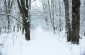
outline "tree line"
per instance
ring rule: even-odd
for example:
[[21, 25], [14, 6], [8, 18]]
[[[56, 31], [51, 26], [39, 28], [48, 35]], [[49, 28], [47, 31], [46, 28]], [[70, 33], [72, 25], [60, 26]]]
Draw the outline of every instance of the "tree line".
[[[8, 23], [5, 28], [6, 29], [7, 27], [8, 31], [7, 30], [8, 34], [10, 31], [10, 21], [11, 21], [10, 17], [11, 17], [16, 20], [21, 24], [23, 25], [19, 28], [21, 29], [22, 27], [22, 34], [25, 30], [25, 36], [26, 40], [30, 40], [30, 30], [31, 26], [30, 28], [31, 24], [30, 25], [31, 21], [30, 18], [31, 20], [31, 12], [30, 14], [31, 10], [31, 6], [32, 2], [31, 0], [3, 0], [4, 2], [5, 13], [0, 15], [5, 15], [7, 19], [7, 23]], [[63, 0], [65, 11], [64, 9], [65, 13], [65, 30], [67, 34], [67, 42], [71, 41], [71, 42], [75, 44], [79, 44], [79, 39], [80, 37], [79, 32], [80, 34], [80, 0], [70, 0], [71, 1], [72, 1], [70, 4], [69, 0], [67, 0]], [[45, 20], [48, 25], [50, 21], [51, 24], [49, 25], [51, 25], [53, 30], [54, 30], [54, 34], [56, 31], [56, 29], [59, 29], [57, 27], [61, 28], [58, 30], [61, 31], [62, 31], [63, 27], [62, 29], [62, 23], [61, 19], [63, 18], [59, 18], [59, 19], [58, 23], [56, 22], [58, 21], [54, 21], [58, 18], [55, 18], [55, 13], [57, 13], [58, 11], [56, 11], [55, 7], [57, 3], [56, 4], [56, 0], [45, 0], [43, 1], [41, 0], [43, 7], [43, 11], [47, 11], [43, 14]], [[14, 2], [17, 2], [17, 5], [19, 10], [20, 16], [22, 19], [22, 21], [18, 20], [18, 18], [13, 17], [15, 16], [10, 15], [11, 13], [11, 12]], [[61, 14], [61, 12], [60, 8], [61, 9], [60, 5], [61, 7], [60, 0], [59, 1], [59, 6], [57, 8], [60, 10], [59, 13], [59, 16], [63, 16]], [[70, 17], [70, 6], [68, 5], [72, 4], [72, 8], [71, 6], [72, 12], [71, 10], [72, 13], [72, 15], [71, 13], [72, 17]], [[59, 26], [56, 26], [56, 25], [59, 23]], [[0, 28], [0, 33], [1, 31], [1, 26]], [[12, 28], [15, 29], [15, 26]], [[33, 1], [35, 2], [36, 0]], [[47, 12], [49, 13], [46, 13]]]

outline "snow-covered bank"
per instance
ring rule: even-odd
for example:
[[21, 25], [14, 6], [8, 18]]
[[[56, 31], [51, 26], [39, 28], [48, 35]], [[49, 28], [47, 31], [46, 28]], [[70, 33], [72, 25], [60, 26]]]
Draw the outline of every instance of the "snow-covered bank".
[[63, 31], [59, 33], [59, 31], [57, 34], [51, 33], [53, 32], [48, 32], [44, 30], [40, 27], [39, 26], [36, 30], [32, 30], [31, 33], [31, 40], [30, 41], [26, 41], [24, 35], [23, 36], [21, 32], [17, 32], [8, 34], [2, 34], [0, 37], [0, 43], [4, 45], [2, 46], [0, 46], [1, 51], [0, 49], [0, 51], [2, 54], [3, 55], [83, 55], [85, 50], [85, 44], [84, 43], [85, 39], [81, 39], [80, 41], [80, 45], [73, 44], [69, 43], [66, 42], [66, 39], [64, 31]]

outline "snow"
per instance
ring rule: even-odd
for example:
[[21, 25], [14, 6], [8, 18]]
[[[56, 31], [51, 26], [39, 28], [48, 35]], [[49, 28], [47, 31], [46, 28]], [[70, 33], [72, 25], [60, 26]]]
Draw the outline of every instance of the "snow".
[[[80, 13], [81, 17], [80, 25], [81, 25], [80, 27], [81, 31], [80, 29], [81, 38], [83, 39], [80, 39], [80, 44], [78, 45], [70, 43], [72, 42], [67, 42], [65, 31], [63, 28], [63, 30], [62, 32], [58, 31], [60, 29], [59, 20], [61, 19], [62, 22], [61, 21], [62, 26], [60, 27], [65, 28], [65, 12], [63, 0], [60, 0], [60, 5], [61, 3], [60, 7], [61, 6], [60, 8], [62, 9], [59, 9], [59, 2], [58, 2], [59, 0], [56, 0], [55, 3], [55, 8], [54, 12], [55, 10], [54, 19], [55, 17], [54, 22], [55, 23], [54, 26], [57, 27], [58, 30], [57, 29], [55, 34], [52, 32], [53, 30], [50, 22], [49, 9], [47, 0], [32, 0], [31, 7], [31, 11], [29, 11], [31, 14], [31, 40], [29, 41], [25, 40], [25, 37], [23, 33], [22, 35], [22, 31], [17, 32], [15, 29], [15, 32], [9, 33], [4, 33], [5, 31], [5, 29], [2, 29], [2, 32], [0, 34], [0, 55], [85, 55], [85, 36], [83, 36], [83, 34], [85, 31], [84, 26], [85, 26], [84, 22], [85, 23], [83, 20], [84, 20], [84, 0], [83, 1], [81, 0], [81, 9]], [[21, 23], [23, 22], [19, 22], [15, 19], [12, 18], [15, 17], [17, 17], [18, 20], [22, 21], [22, 19], [19, 12], [20, 12], [17, 5], [18, 5], [16, 1], [15, 0], [15, 4], [13, 6], [11, 10], [12, 10], [10, 14], [6, 14], [8, 15], [12, 14], [11, 20], [10, 22], [12, 23], [11, 27], [14, 27], [14, 25], [16, 30], [18, 28], [16, 27], [18, 23], [21, 27], [22, 25]], [[7, 20], [3, 18], [7, 18], [4, 16], [0, 16], [1, 17], [0, 22], [1, 20], [0, 26], [3, 27], [7, 26], [7, 22], [6, 22]], [[3, 6], [4, 5], [4, 1], [1, 0], [0, 3], [1, 9], [0, 7], [1, 14], [5, 15], [4, 14], [4, 12], [5, 10]], [[71, 14], [72, 14], [71, 9], [71, 5], [73, 4], [70, 4], [70, 11], [69, 9], [70, 18], [72, 17]], [[44, 22], [46, 21], [43, 19], [47, 18], [48, 20], [48, 22]], [[45, 10], [43, 10], [43, 6], [45, 5]], [[71, 3], [71, 2], [72, 1], [68, 2]], [[62, 14], [61, 15], [61, 16], [58, 15]], [[27, 22], [29, 21], [28, 19]], [[61, 10], [61, 14], [60, 12]], [[41, 26], [43, 27], [40, 27]]]
[[56, 33], [58, 34], [54, 34], [54, 33], [49, 31], [49, 32], [44, 30], [40, 27], [38, 27], [34, 30], [31, 30], [31, 40], [29, 41], [25, 40], [24, 33], [23, 36], [21, 32], [15, 32], [7, 34], [3, 33], [5, 34], [1, 34], [0, 39], [0, 44], [3, 44], [3, 46], [0, 46], [1, 51], [0, 49], [0, 51], [2, 55], [81, 55], [85, 54], [85, 52], [84, 54], [85, 48], [84, 39], [80, 39], [80, 45], [73, 44], [69, 43], [66, 42], [66, 37], [64, 36], [66, 36], [64, 32], [66, 31], [64, 30], [61, 32]]

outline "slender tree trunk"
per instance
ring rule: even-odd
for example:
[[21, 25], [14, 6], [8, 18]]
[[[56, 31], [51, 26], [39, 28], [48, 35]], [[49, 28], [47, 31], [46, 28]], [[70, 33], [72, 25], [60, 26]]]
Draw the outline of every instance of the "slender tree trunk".
[[59, 31], [62, 31], [62, 24], [61, 21], [62, 23], [61, 18], [61, 5], [60, 0], [59, 1]]
[[54, 23], [55, 25], [54, 20], [54, 9], [55, 11], [54, 7], [55, 5], [54, 4], [55, 0], [51, 0], [51, 13], [53, 14], [51, 14], [52, 26], [55, 34], [55, 26]]
[[[48, 7], [48, 3], [47, 3], [44, 1], [42, 1], [43, 7], [43, 13], [44, 11], [43, 16], [44, 21], [45, 19], [46, 24], [44, 25], [48, 26], [49, 25], [49, 21], [48, 17], [50, 16], [46, 15], [49, 13], [47, 12], [49, 8]], [[49, 29], [49, 27], [46, 28]], [[47, 8], [48, 8], [48, 9], [47, 10]]]
[[[5, 9], [6, 11], [5, 12], [6, 14], [10, 14], [12, 12], [10, 12], [13, 4], [13, 0], [4, 0]], [[8, 25], [8, 32], [7, 30], [8, 34], [10, 30], [10, 17], [11, 16], [7, 15]]]
[[66, 27], [67, 39], [68, 42], [71, 41], [71, 28], [69, 15], [69, 4], [68, 0], [64, 0], [65, 8], [65, 14], [66, 20], [65, 18], [66, 22]]
[[8, 22], [8, 34], [10, 31], [10, 19], [9, 18], [11, 17], [7, 16]]
[[72, 3], [72, 43], [80, 44], [79, 43], [79, 39], [80, 35], [79, 37], [80, 27], [80, 0], [73, 0]]
[[[8, 5], [7, 10], [7, 14], [10, 14], [10, 9], [11, 11], [10, 6], [10, 2], [12, 1], [8, 0], [8, 4], [6, 5]], [[8, 34], [10, 31], [10, 19], [9, 15], [7, 16], [8, 22]]]
[[15, 25], [13, 28], [13, 32], [15, 32]]
[[1, 26], [0, 28], [0, 35], [1, 33]]

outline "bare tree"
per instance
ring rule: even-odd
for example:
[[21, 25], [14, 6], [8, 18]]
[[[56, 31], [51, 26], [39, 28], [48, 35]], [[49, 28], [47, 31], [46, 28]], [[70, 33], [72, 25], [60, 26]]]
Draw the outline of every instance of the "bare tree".
[[58, 1], [59, 3], [59, 31], [62, 31], [62, 26], [61, 15], [61, 4], [60, 0]]
[[[43, 0], [42, 2], [43, 8], [43, 19], [45, 20], [46, 24], [46, 26], [50, 25], [48, 24], [49, 22], [49, 18], [48, 20], [49, 16], [50, 15], [46, 15], [50, 12], [47, 11], [49, 11], [48, 7], [49, 9], [48, 4], [46, 1], [47, 0]], [[48, 28], [49, 30], [49, 27]]]
[[72, 43], [80, 44], [79, 43], [80, 34], [79, 36], [80, 29], [80, 0], [72, 0]]
[[[13, 0], [4, 0], [5, 10], [5, 14], [10, 14], [11, 13], [11, 9], [13, 4]], [[10, 25], [10, 17], [11, 16], [7, 15], [8, 25], [8, 31], [9, 33]]]
[[64, 0], [65, 10], [65, 16], [66, 20], [65, 18], [66, 22], [66, 27], [67, 39], [68, 43], [71, 39], [71, 24], [70, 26], [71, 22], [70, 24], [69, 12], [69, 1], [68, 0]]
[[51, 0], [51, 18], [52, 26], [55, 34], [55, 26], [54, 19], [55, 21], [54, 14], [55, 12], [54, 11], [55, 7], [54, 9], [55, 5], [55, 2], [54, 4], [55, 0]]
[[[31, 8], [31, 0], [17, 0], [18, 6], [20, 11], [21, 17], [22, 15], [23, 25], [23, 32], [25, 29], [25, 34], [26, 40], [30, 40], [30, 16], [29, 12]], [[29, 2], [30, 3], [28, 3], [28, 2]], [[29, 7], [28, 5], [29, 4]]]

